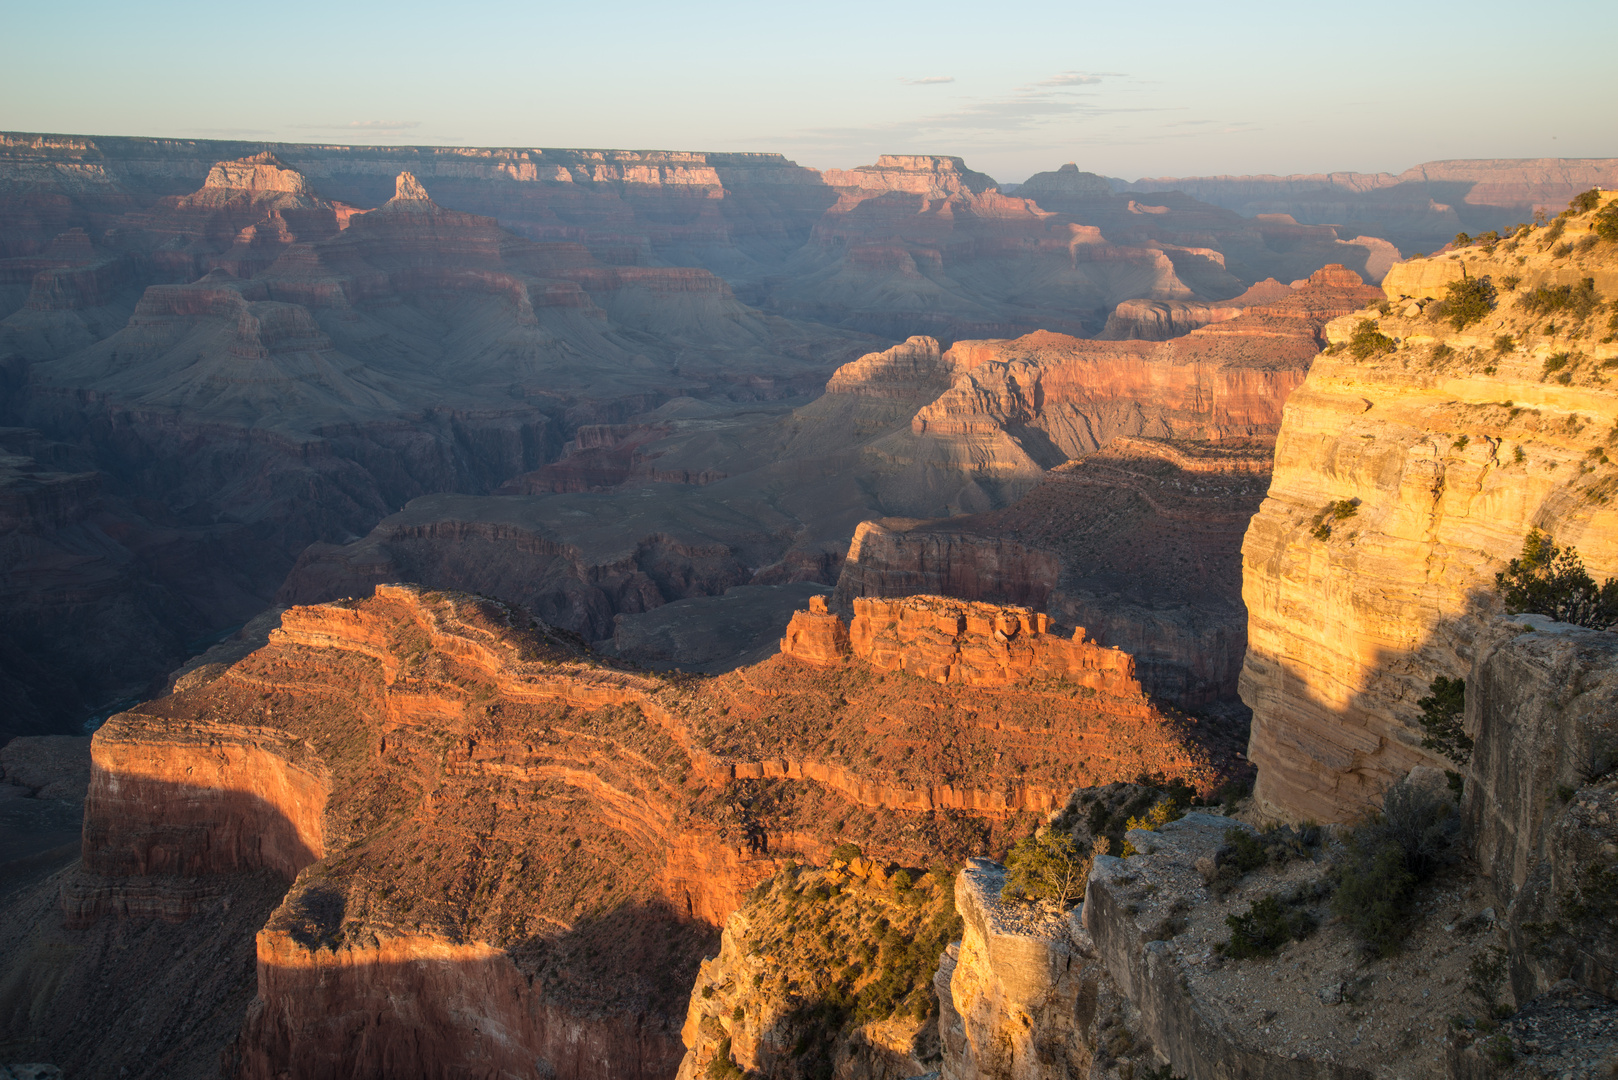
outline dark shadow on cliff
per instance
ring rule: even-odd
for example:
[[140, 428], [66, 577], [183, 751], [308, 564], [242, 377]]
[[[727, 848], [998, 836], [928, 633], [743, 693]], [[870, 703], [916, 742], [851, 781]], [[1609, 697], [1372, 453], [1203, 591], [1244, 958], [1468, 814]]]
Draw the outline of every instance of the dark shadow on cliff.
[[[662, 900], [632, 904], [583, 918], [566, 931], [532, 936], [502, 951], [473, 941], [457, 945], [440, 936], [401, 935], [397, 929], [374, 936], [344, 921], [328, 887], [299, 910], [319, 923], [315, 933], [291, 931], [308, 948], [261, 963], [260, 997], [250, 1009], [242, 1034], [227, 1053], [227, 1075], [256, 1078], [290, 1075], [311, 1079], [449, 1075], [510, 1075], [609, 1080], [669, 1080], [685, 1053], [679, 1031], [701, 960], [718, 948], [716, 927], [681, 917]], [[271, 935], [292, 915], [285, 906], [269, 922]]]
[[[1417, 699], [1428, 695], [1435, 677], [1468, 678], [1474, 658], [1513, 631], [1493, 590], [1479, 585], [1468, 592], [1462, 615], [1442, 618], [1421, 629], [1410, 649], [1376, 649], [1365, 680], [1348, 692], [1346, 706], [1337, 707], [1309, 689], [1309, 676], [1284, 658], [1249, 656], [1249, 666], [1262, 671], [1272, 699], [1283, 695], [1289, 712], [1281, 724], [1256, 709], [1250, 753], [1259, 769], [1259, 794], [1267, 801], [1309, 806], [1295, 815], [1342, 821], [1379, 806], [1384, 790], [1419, 764], [1453, 771], [1458, 766], [1435, 751], [1422, 748]], [[1288, 759], [1278, 768], [1277, 753]]]
[[[81, 870], [77, 861], [9, 895], [0, 911], [0, 1061], [48, 1061], [74, 1077], [122, 1077], [128, 1080], [212, 1080], [219, 1075], [219, 1052], [237, 1033], [256, 988], [254, 934], [284, 894], [285, 880], [270, 872], [222, 875], [212, 880], [189, 920], [172, 922], [153, 917], [103, 917], [84, 930], [64, 927], [61, 892]], [[183, 888], [196, 882], [174, 879]]]
[[[162, 875], [193, 876], [265, 869], [276, 873], [288, 884], [301, 869], [320, 859], [321, 838], [304, 830], [318, 827], [325, 803], [325, 791], [296, 792], [308, 796], [304, 823], [289, 819], [283, 807], [252, 792], [174, 783], [113, 774], [109, 781], [99, 769], [87, 801], [83, 835], [84, 866], [90, 872], [116, 878]], [[162, 815], [158, 823], [142, 817], [160, 806]]]

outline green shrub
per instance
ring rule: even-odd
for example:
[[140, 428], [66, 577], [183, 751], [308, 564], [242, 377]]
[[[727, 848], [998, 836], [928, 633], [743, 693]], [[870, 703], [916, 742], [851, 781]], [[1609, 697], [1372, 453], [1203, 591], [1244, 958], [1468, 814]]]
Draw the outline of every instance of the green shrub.
[[1585, 277], [1576, 285], [1542, 285], [1522, 295], [1517, 301], [1517, 306], [1530, 315], [1546, 315], [1566, 312], [1577, 321], [1582, 321], [1590, 316], [1601, 303], [1593, 278]]
[[1489, 276], [1477, 278], [1467, 277], [1447, 284], [1445, 298], [1437, 304], [1429, 307], [1435, 317], [1448, 320], [1457, 331], [1473, 323], [1480, 321], [1496, 308], [1497, 292]]
[[1618, 200], [1609, 203], [1598, 212], [1593, 220], [1594, 234], [1602, 240], [1613, 241], [1618, 241]]
[[1454, 246], [1458, 248], [1469, 246], [1473, 243], [1472, 237], [1467, 233], [1463, 231], [1456, 234], [1453, 241]]
[[1205, 882], [1220, 896], [1235, 888], [1243, 876], [1270, 863], [1283, 863], [1293, 858], [1305, 856], [1322, 841], [1319, 826], [1307, 825], [1296, 828], [1285, 824], [1256, 835], [1238, 827], [1226, 829], [1221, 847], [1215, 852], [1213, 872], [1203, 871]]
[[1251, 904], [1248, 911], [1242, 914], [1227, 916], [1226, 921], [1231, 930], [1231, 938], [1223, 944], [1222, 954], [1233, 959], [1245, 959], [1271, 956], [1290, 941], [1301, 939], [1314, 929], [1315, 921], [1309, 912], [1283, 905], [1278, 895], [1271, 894]]
[[851, 842], [841, 842], [830, 853], [830, 860], [847, 863], [862, 856], [863, 852], [860, 846]]
[[1434, 363], [1444, 361], [1455, 355], [1455, 350], [1446, 343], [1440, 342], [1433, 347], [1431, 356]]
[[1016, 844], [1006, 858], [1007, 872], [1000, 896], [1009, 899], [1046, 899], [1064, 902], [1082, 897], [1095, 856], [1106, 851], [1106, 838], [1098, 837], [1090, 853], [1081, 853], [1070, 836], [1047, 829], [1043, 834], [1025, 838]]
[[727, 1036], [721, 1040], [716, 1051], [716, 1055], [708, 1065], [706, 1073], [710, 1080], [738, 1080], [745, 1075], [731, 1058], [731, 1039]]
[[1608, 629], [1618, 624], [1618, 579], [1610, 578], [1599, 587], [1585, 569], [1575, 549], [1558, 547], [1548, 535], [1536, 529], [1527, 534], [1521, 556], [1510, 561], [1506, 570], [1496, 574], [1496, 588], [1509, 614], [1533, 613], [1594, 629]]
[[1395, 342], [1389, 337], [1380, 333], [1377, 323], [1370, 319], [1361, 319], [1356, 324], [1348, 345], [1349, 352], [1357, 359], [1364, 360], [1373, 356], [1394, 351], [1396, 346]]
[[1333, 523], [1344, 521], [1356, 515], [1358, 511], [1359, 499], [1341, 499], [1327, 505], [1312, 521], [1312, 535], [1318, 540], [1325, 541], [1331, 536]]
[[1516, 347], [1516, 342], [1514, 338], [1511, 334], [1501, 334], [1496, 337], [1494, 343], [1494, 348], [1497, 354], [1503, 355], [1512, 352]]
[[1216, 855], [1216, 864], [1222, 866], [1228, 865], [1242, 875], [1261, 867], [1268, 862], [1269, 854], [1262, 842], [1244, 829], [1232, 827], [1224, 833], [1224, 845]]
[[1548, 247], [1560, 239], [1566, 227], [1566, 216], [1559, 215], [1550, 225], [1545, 234], [1541, 239], [1542, 246]]
[[1395, 954], [1409, 931], [1417, 887], [1453, 858], [1460, 828], [1459, 815], [1447, 793], [1405, 783], [1393, 785], [1385, 795], [1382, 814], [1352, 830], [1345, 839], [1342, 855], [1333, 871], [1337, 886], [1331, 907], [1372, 952], [1385, 957]]
[[1599, 205], [1601, 192], [1599, 188], [1593, 188], [1574, 197], [1569, 203], [1569, 211], [1574, 214], [1583, 214], [1595, 209]]
[[1416, 704], [1421, 710], [1419, 723], [1424, 733], [1421, 743], [1423, 748], [1436, 750], [1462, 767], [1468, 763], [1474, 746], [1473, 740], [1465, 733], [1462, 724], [1464, 709], [1465, 683], [1463, 679], [1452, 679], [1441, 676], [1434, 679], [1429, 686], [1430, 695], [1417, 700]]
[[1520, 275], [1512, 274], [1504, 276], [1501, 280], [1502, 287], [1508, 292], [1515, 291], [1522, 281]]

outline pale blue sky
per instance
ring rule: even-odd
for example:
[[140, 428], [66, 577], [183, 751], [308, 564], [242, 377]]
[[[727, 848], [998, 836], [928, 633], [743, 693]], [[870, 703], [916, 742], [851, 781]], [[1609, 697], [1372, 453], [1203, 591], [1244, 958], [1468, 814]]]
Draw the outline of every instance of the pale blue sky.
[[777, 151], [818, 169], [869, 163], [880, 152], [952, 153], [1008, 183], [1065, 162], [1123, 177], [1241, 172], [1396, 171], [1425, 160], [1455, 157], [1618, 156], [1618, 3], [1604, 2], [1476, 3], [1154, 3], [814, 3], [460, 3], [223, 3], [0, 0], [0, 129], [35, 131], [296, 141]]

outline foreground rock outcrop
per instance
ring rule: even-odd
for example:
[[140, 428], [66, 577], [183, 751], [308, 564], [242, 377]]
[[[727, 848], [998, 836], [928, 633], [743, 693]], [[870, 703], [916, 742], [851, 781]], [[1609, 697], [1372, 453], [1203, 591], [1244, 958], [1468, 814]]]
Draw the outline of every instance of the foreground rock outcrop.
[[732, 1069], [773, 1077], [792, 1078], [830, 1075], [865, 1080], [901, 1080], [935, 1068], [940, 1058], [932, 980], [939, 954], [960, 928], [946, 873], [930, 874], [883, 865], [850, 851], [820, 872], [791, 867], [761, 885], [726, 923], [718, 955], [702, 963], [682, 1033], [687, 1050], [678, 1075], [685, 1080]]
[[[178, 692], [113, 717], [96, 735], [81, 868], [61, 892], [68, 927], [92, 934], [109, 916], [184, 921], [212, 909], [231, 874], [268, 873], [292, 884], [257, 936], [258, 994], [228, 1058], [233, 1075], [383, 1075], [454, 1068], [529, 1070], [537, 1058], [564, 1077], [669, 1076], [685, 1053], [678, 1032], [697, 964], [749, 888], [793, 859], [823, 860], [839, 841], [854, 840], [879, 860], [919, 867], [987, 845], [998, 850], [1084, 778], [1123, 779], [1151, 771], [1207, 791], [1218, 780], [1187, 721], [1152, 707], [1132, 678], [1127, 655], [1047, 634], [1043, 615], [933, 599], [870, 603], [862, 650], [813, 666], [786, 654], [713, 679], [642, 674], [588, 660], [571, 639], [501, 603], [410, 586], [379, 586], [373, 598], [286, 610], [264, 648], [227, 667], [204, 665], [177, 682]], [[949, 679], [952, 665], [977, 680]]]
[[[1273, 813], [1330, 820], [1351, 818], [1412, 767], [1445, 763], [1420, 745], [1416, 703], [1436, 676], [1464, 677], [1494, 631], [1493, 575], [1522, 550], [1525, 534], [1537, 527], [1577, 550], [1597, 582], [1618, 573], [1618, 514], [1611, 497], [1618, 480], [1610, 454], [1618, 404], [1605, 370], [1618, 356], [1603, 315], [1557, 315], [1522, 303], [1536, 289], [1591, 281], [1597, 299], [1618, 294], [1618, 249], [1592, 236], [1592, 216], [1584, 212], [1522, 233], [1495, 247], [1473, 247], [1401, 265], [1386, 281], [1389, 314], [1350, 315], [1328, 327], [1336, 346], [1315, 360], [1305, 383], [1291, 395], [1277, 445], [1274, 480], [1243, 544], [1243, 593], [1250, 616], [1241, 694], [1254, 711], [1251, 758], [1261, 771], [1256, 796]], [[1459, 330], [1435, 306], [1462, 277], [1493, 280], [1499, 296], [1480, 319]], [[1358, 358], [1347, 342], [1368, 317], [1388, 343]]]

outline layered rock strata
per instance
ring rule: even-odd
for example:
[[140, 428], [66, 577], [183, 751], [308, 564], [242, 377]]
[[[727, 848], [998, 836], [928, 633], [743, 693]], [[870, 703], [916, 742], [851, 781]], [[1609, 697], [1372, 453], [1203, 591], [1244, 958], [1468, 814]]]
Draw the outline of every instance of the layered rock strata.
[[1194, 444], [1119, 437], [1101, 451], [1052, 469], [1032, 491], [1005, 509], [938, 520], [885, 519], [861, 524], [841, 570], [833, 603], [846, 611], [858, 596], [895, 597], [922, 591], [1044, 609], [1058, 622], [1082, 626], [1100, 644], [1119, 647], [1133, 656], [1142, 683], [1150, 692], [1183, 708], [1201, 710], [1217, 702], [1233, 702], [1245, 647], [1246, 613], [1240, 598], [1240, 548], [1247, 525], [1264, 495], [1270, 448], [1260, 440]]
[[937, 971], [935, 984], [941, 1005], [939, 1024], [943, 1061], [941, 1075], [949, 1080], [994, 1076], [1022, 1080], [1059, 1080], [1090, 1076], [1096, 1061], [1095, 1025], [1104, 1006], [1107, 976], [1086, 944], [1078, 907], [1065, 911], [1037, 905], [1000, 902], [1006, 870], [988, 859], [973, 858], [956, 877], [956, 904], [965, 926], [961, 941], [950, 946]]
[[[1591, 279], [1599, 296], [1613, 296], [1614, 245], [1594, 239], [1590, 214], [1557, 219], [1562, 241], [1535, 227], [1492, 250], [1476, 246], [1403, 266], [1388, 281], [1389, 315], [1372, 311], [1333, 322], [1327, 331], [1338, 345], [1315, 360], [1307, 380], [1289, 399], [1268, 497], [1250, 526], [1243, 548], [1243, 593], [1250, 616], [1241, 694], [1254, 711], [1251, 757], [1260, 770], [1257, 797], [1270, 812], [1331, 821], [1353, 817], [1413, 766], [1446, 764], [1420, 743], [1416, 703], [1436, 676], [1465, 677], [1499, 613], [1492, 576], [1521, 551], [1526, 533], [1537, 527], [1577, 550], [1597, 582], [1618, 573], [1618, 517], [1611, 500], [1618, 483], [1610, 455], [1618, 405], [1604, 371], [1618, 356], [1602, 319], [1540, 314], [1520, 302], [1532, 290]], [[1499, 282], [1494, 309], [1459, 331], [1432, 304], [1462, 275]], [[1387, 340], [1386, 350], [1357, 357], [1347, 342], [1368, 317]]]
[[[935, 664], [943, 600], [923, 619], [871, 618], [874, 664], [850, 658], [822, 672], [785, 655], [711, 680], [642, 675], [584, 660], [566, 638], [502, 604], [407, 586], [380, 586], [371, 599], [287, 610], [263, 650], [109, 721], [96, 736], [81, 880], [63, 893], [71, 926], [92, 926], [103, 913], [178, 919], [209, 909], [226, 875], [260, 869], [293, 882], [258, 937], [258, 996], [228, 1061], [237, 1076], [383, 1074], [455, 1068], [529, 1069], [537, 1058], [564, 1076], [668, 1076], [682, 1057], [677, 1018], [700, 955], [748, 887], [792, 856], [822, 858], [840, 836], [912, 866], [980, 844], [998, 846], [1079, 777], [1165, 773], [1205, 789], [1216, 780], [1174, 718], [1151, 708], [1128, 673], [1128, 657], [1089, 646], [1080, 664], [1044, 665], [1042, 679], [1013, 678], [987, 660], [987, 687], [919, 680], [907, 672]], [[1018, 656], [1018, 639], [1049, 637], [1030, 612], [979, 607], [956, 612], [950, 655]], [[1041, 653], [1084, 648], [1054, 639]]]

